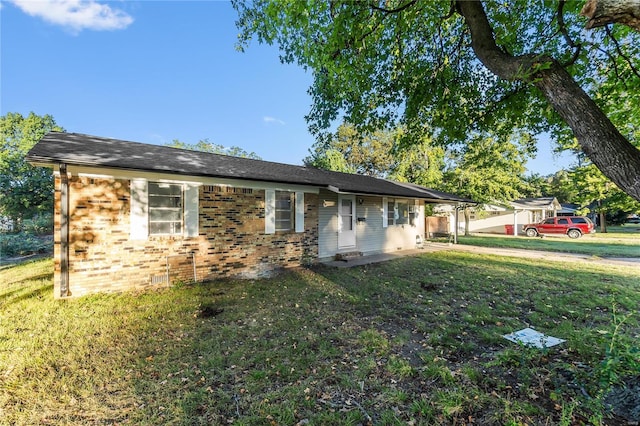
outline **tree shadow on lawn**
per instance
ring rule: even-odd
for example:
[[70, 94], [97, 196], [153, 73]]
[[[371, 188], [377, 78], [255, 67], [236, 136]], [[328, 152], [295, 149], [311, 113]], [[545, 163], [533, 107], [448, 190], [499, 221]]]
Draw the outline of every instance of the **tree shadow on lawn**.
[[[635, 307], [639, 301], [627, 274], [572, 271], [561, 265], [543, 265], [525, 260], [485, 257], [458, 253], [415, 257], [348, 269], [337, 269], [321, 266], [290, 271], [271, 279], [241, 282], [231, 280], [193, 286], [186, 294], [175, 288], [174, 314], [165, 313], [161, 324], [151, 326], [137, 355], [142, 378], [134, 383], [143, 407], [139, 420], [150, 423], [178, 418], [188, 422], [224, 422], [293, 424], [308, 419], [318, 423], [345, 420], [341, 413], [356, 422], [388, 423], [413, 421], [432, 424], [447, 424], [479, 419], [485, 424], [502, 424], [515, 419], [533, 422], [557, 421], [564, 412], [557, 410], [591, 389], [587, 372], [600, 361], [609, 336], [596, 332], [611, 328], [611, 293], [623, 310]], [[544, 351], [520, 347], [505, 340], [501, 336], [531, 324], [545, 333], [568, 339], [565, 345]], [[636, 320], [630, 325], [637, 334]]]
[[[152, 424], [173, 423], [196, 424], [295, 424], [306, 419], [315, 424], [361, 423], [386, 424], [445, 424], [460, 423], [505, 424], [509, 422], [557, 423], [564, 412], [555, 406], [566, 407], [584, 391], [591, 392], [588, 374], [599, 361], [610, 335], [597, 332], [610, 329], [612, 293], [622, 312], [638, 307], [638, 281], [633, 275], [614, 272], [569, 270], [562, 265], [537, 263], [521, 259], [486, 257], [463, 253], [436, 253], [347, 269], [321, 266], [288, 271], [274, 278], [249, 281], [223, 280], [144, 292], [89, 296], [75, 300], [40, 303], [41, 331], [32, 330], [32, 357], [20, 373], [20, 386], [42, 389], [32, 394], [18, 392], [9, 398], [29, 397], [23, 409], [41, 412], [30, 420], [82, 424], [87, 422]], [[528, 325], [538, 326], [544, 333], [567, 339], [564, 345], [542, 352], [513, 345], [501, 336]], [[627, 327], [631, 335], [639, 333], [636, 318]]]
[[27, 291], [24, 289], [20, 288], [4, 293], [0, 294], [0, 308], [6, 308], [10, 305], [19, 303], [26, 300], [30, 300], [35, 298], [52, 297], [53, 289], [53, 273], [49, 274], [43, 274], [34, 278], [36, 280], [47, 280], [48, 278], [49, 283], [45, 284], [38, 288]]
[[[431, 357], [444, 359], [452, 371], [462, 371], [469, 368], [484, 375], [491, 370], [485, 366], [491, 364], [495, 381], [490, 378], [478, 384], [482, 387], [506, 388], [505, 398], [520, 396], [530, 404], [531, 379], [539, 369], [554, 373], [540, 375], [547, 378], [537, 384], [542, 392], [533, 394], [543, 406], [555, 407], [552, 381], [557, 388], [574, 388], [566, 395], [585, 394], [585, 388], [598, 385], [589, 382], [586, 372], [602, 361], [613, 327], [612, 309], [617, 306], [617, 315], [636, 312], [639, 302], [640, 274], [593, 268], [581, 270], [561, 265], [518, 259], [459, 254], [438, 253], [349, 269], [319, 269], [319, 273], [331, 280], [340, 282], [355, 303], [361, 318], [392, 340], [403, 334], [408, 337], [404, 351], [401, 345], [399, 354], [411, 360], [416, 347], [422, 361]], [[567, 343], [538, 355], [535, 351], [525, 356], [517, 352], [523, 350], [506, 341], [501, 336], [529, 326], [536, 327], [547, 334], [567, 339]], [[640, 330], [637, 315], [627, 323], [626, 342], [632, 344]], [[578, 381], [576, 371], [567, 371], [564, 365], [588, 365]], [[513, 372], [517, 370], [530, 369], [527, 378]], [[585, 384], [575, 385], [581, 379]]]

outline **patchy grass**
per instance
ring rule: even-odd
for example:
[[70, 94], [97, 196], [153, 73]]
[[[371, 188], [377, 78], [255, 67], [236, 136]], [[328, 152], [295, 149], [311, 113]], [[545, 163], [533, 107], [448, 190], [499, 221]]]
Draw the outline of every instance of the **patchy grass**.
[[525, 249], [584, 254], [600, 257], [640, 257], [640, 228], [609, 227], [610, 232], [603, 234], [598, 233], [584, 236], [579, 239], [573, 240], [565, 236], [555, 236], [551, 235], [543, 237], [509, 236], [503, 235], [475, 234], [471, 236], [459, 236], [458, 240], [460, 244], [488, 247]]
[[[637, 344], [640, 338], [640, 272], [629, 268], [574, 265], [454, 252], [440, 252], [348, 269], [318, 268], [291, 271], [273, 279], [196, 284], [140, 293], [90, 296], [73, 300], [53, 301], [50, 259], [4, 269], [0, 274], [0, 419], [9, 424], [237, 424], [241, 425], [354, 424], [538, 424], [623, 423], [603, 405], [608, 388], [640, 377]], [[500, 336], [529, 325], [568, 342], [544, 351], [514, 345]]]

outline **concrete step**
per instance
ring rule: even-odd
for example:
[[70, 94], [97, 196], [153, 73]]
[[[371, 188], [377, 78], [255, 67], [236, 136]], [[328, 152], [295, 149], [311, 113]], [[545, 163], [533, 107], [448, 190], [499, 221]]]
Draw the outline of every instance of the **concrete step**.
[[340, 261], [348, 262], [350, 260], [356, 259], [362, 257], [364, 253], [357, 251], [353, 251], [355, 252], [351, 252], [339, 253], [335, 255], [335, 260]]

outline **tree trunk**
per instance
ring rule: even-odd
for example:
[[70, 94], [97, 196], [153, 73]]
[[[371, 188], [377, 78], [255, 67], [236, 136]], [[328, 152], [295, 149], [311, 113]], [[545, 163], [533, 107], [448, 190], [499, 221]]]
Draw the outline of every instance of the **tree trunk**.
[[536, 55], [512, 56], [499, 49], [495, 42], [492, 29], [485, 13], [482, 3], [478, 1], [457, 1], [457, 6], [471, 32], [473, 50], [483, 64], [498, 77], [509, 80], [522, 80], [534, 85], [541, 91], [547, 100], [572, 130], [583, 151], [600, 171], [634, 199], [640, 201], [640, 151], [631, 144], [617, 129], [603, 112], [560, 64], [551, 58]]
[[589, 29], [599, 27], [614, 23], [619, 23], [628, 26], [640, 32], [640, 0], [628, 0], [624, 1], [616, 0], [587, 0], [580, 13], [589, 18], [585, 28]]
[[600, 220], [600, 232], [603, 233], [608, 233], [607, 229], [606, 218], [606, 213], [603, 211], [602, 210], [599, 214]]
[[538, 73], [538, 78], [534, 83], [537, 88], [541, 90], [547, 100], [573, 131], [582, 150], [599, 170], [633, 198], [640, 201], [640, 151], [636, 148], [622, 135], [590, 97], [582, 90], [565, 69], [554, 61], [551, 68]]
[[470, 209], [469, 207], [465, 207], [464, 211], [465, 225], [465, 231], [464, 235], [467, 236], [471, 235], [470, 234], [470, 230], [469, 232], [470, 226]]
[[606, 214], [605, 210], [603, 210], [602, 205], [602, 200], [598, 200], [597, 202], [598, 206], [599, 224], [601, 233], [607, 233]]

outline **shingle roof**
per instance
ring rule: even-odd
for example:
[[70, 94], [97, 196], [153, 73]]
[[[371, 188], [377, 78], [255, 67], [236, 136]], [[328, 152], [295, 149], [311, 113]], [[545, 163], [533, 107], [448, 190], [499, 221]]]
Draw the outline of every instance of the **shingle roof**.
[[348, 193], [382, 195], [454, 202], [471, 203], [471, 200], [412, 184], [396, 182], [367, 176], [328, 171], [314, 168], [187, 150], [74, 133], [49, 132], [30, 150], [26, 157], [29, 162], [50, 165], [61, 163], [80, 166], [88, 166], [154, 172], [162, 172], [182, 175], [223, 178], [307, 185], [332, 189]]

